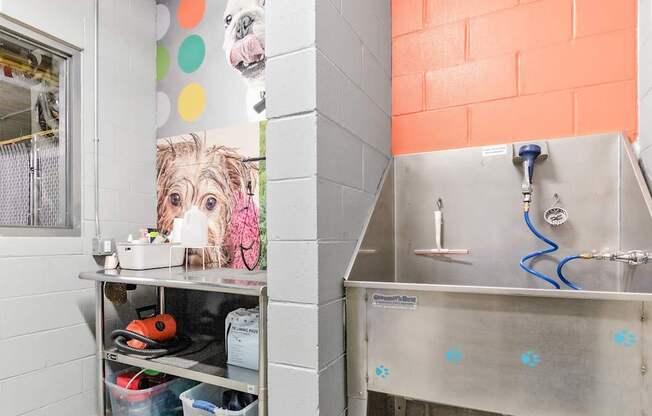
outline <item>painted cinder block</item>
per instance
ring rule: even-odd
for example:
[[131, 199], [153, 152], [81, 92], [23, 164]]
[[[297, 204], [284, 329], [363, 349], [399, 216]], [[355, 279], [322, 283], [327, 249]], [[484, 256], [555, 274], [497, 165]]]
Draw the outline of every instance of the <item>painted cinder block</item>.
[[593, 0], [575, 0], [575, 27], [576, 37], [586, 36], [600, 33], [604, 33], [629, 28], [635, 28], [635, 24], [637, 19], [637, 0], [602, 0], [598, 3]]
[[461, 147], [468, 145], [468, 128], [467, 109], [463, 107], [455, 107], [448, 109], [423, 112], [393, 117], [392, 130], [392, 154], [401, 154]]
[[545, 48], [523, 52], [521, 56], [520, 68], [521, 86], [521, 94], [530, 94], [624, 80], [634, 79], [636, 75], [636, 33], [633, 29], [605, 34], [587, 37]]
[[419, 30], [423, 27], [424, 13], [423, 0], [392, 0], [392, 35], [396, 37], [401, 35]]
[[[313, 369], [299, 368], [280, 364], [270, 363], [268, 370], [268, 378], [270, 387], [269, 392], [269, 415], [304, 416], [321, 416], [319, 409], [320, 402], [319, 375], [317, 371]], [[344, 378], [335, 381], [343, 384]]]
[[321, 283], [322, 275], [318, 269], [320, 260], [317, 241], [269, 241], [268, 246], [268, 290], [269, 298], [274, 301], [313, 304], [319, 303], [319, 287]]
[[317, 160], [318, 172], [320, 177], [345, 185], [361, 189], [363, 186], [363, 142], [341, 127], [332, 121], [322, 116], [318, 116]]
[[391, 89], [387, 88], [391, 83], [390, 74], [386, 72], [373, 54], [366, 48], [362, 48], [363, 68], [362, 89], [387, 115], [391, 115]]
[[357, 240], [360, 236], [364, 225], [370, 215], [374, 200], [374, 195], [369, 194], [354, 188], [342, 187], [342, 217], [338, 219], [343, 223], [342, 226], [344, 232], [343, 239], [348, 240]]
[[0, 301], [0, 339], [5, 339], [16, 336], [81, 324], [94, 321], [94, 294], [92, 290], [82, 290], [78, 291], [57, 293], [26, 297], [5, 299]]
[[316, 106], [316, 72], [315, 68], [316, 62], [316, 51], [313, 47], [277, 57], [269, 58], [266, 65], [266, 78], [267, 116], [271, 119], [314, 110]]
[[633, 131], [637, 129], [637, 94], [636, 81], [626, 81], [626, 82], [594, 86], [578, 89], [575, 94], [575, 126], [576, 134], [581, 135], [604, 132]]
[[275, 0], [266, 3], [266, 53], [268, 57], [272, 57], [304, 49], [309, 47], [315, 43], [316, 30], [316, 6], [315, 1]]
[[516, 96], [517, 92], [517, 63], [515, 55], [506, 55], [495, 58], [470, 62], [460, 65], [426, 72], [426, 108], [431, 110], [447, 107]]
[[268, 180], [276, 180], [307, 177], [315, 175], [317, 171], [317, 117], [316, 112], [298, 116], [275, 119], [269, 122], [267, 128], [267, 142], [266, 147]]
[[306, 240], [317, 239], [317, 193], [316, 178], [311, 178], [282, 181], [269, 181], [267, 193], [268, 231], [268, 237], [270, 241], [277, 240]]
[[373, 195], [375, 195], [380, 184], [380, 181], [388, 165], [389, 161], [388, 155], [380, 152], [370, 146], [364, 146], [363, 151], [363, 171], [364, 191]]
[[268, 308], [269, 318], [269, 334], [268, 338], [269, 348], [269, 362], [313, 369], [318, 369], [318, 356], [322, 350], [319, 340], [320, 323], [318, 305], [313, 305], [271, 301]]
[[472, 59], [499, 55], [517, 51], [541, 47], [570, 40], [572, 36], [572, 10], [573, 4], [572, 0], [545, 0], [522, 5], [512, 8], [471, 19], [469, 23], [469, 52]]
[[323, 241], [318, 244], [319, 263], [318, 267], [319, 275], [319, 280], [318, 284], [319, 290], [319, 303], [321, 304], [341, 298], [344, 296], [343, 282], [344, 276], [354, 251], [356, 241]]
[[419, 112], [424, 110], [425, 106], [425, 84], [424, 73], [420, 72], [393, 77], [392, 82], [392, 115], [400, 115]]
[[47, 368], [43, 370], [16, 377], [0, 382], [0, 415], [15, 416], [55, 403], [82, 392], [82, 366], [80, 361], [76, 361], [66, 364]]
[[459, 22], [445, 25], [395, 38], [393, 42], [392, 53], [392, 70], [394, 76], [440, 68], [461, 64], [465, 59], [465, 23]]
[[346, 383], [340, 382], [346, 378], [345, 358], [343, 356], [329, 364], [330, 365], [319, 373], [319, 384], [320, 406], [319, 416], [340, 416], [346, 407]]
[[487, 14], [518, 5], [518, 0], [426, 0], [426, 26], [434, 26], [454, 22], [468, 18]]
[[333, 62], [356, 84], [360, 84], [363, 78], [362, 59], [362, 43], [347, 21], [343, 18], [339, 11], [331, 1], [319, 1], [317, 4], [317, 33], [316, 44], [318, 49]]
[[470, 120], [471, 144], [475, 146], [507, 142], [521, 139], [545, 137], [558, 137], [569, 136], [573, 134], [573, 95], [571, 91], [562, 91], [553, 93], [519, 97], [495, 102], [475, 104], [470, 107]]

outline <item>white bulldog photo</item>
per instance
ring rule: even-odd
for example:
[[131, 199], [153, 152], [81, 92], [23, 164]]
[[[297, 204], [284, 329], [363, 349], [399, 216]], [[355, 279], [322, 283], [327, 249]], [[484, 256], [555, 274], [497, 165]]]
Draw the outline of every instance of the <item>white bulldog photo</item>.
[[266, 119], [265, 88], [265, 0], [228, 0], [224, 14], [225, 36], [223, 47], [229, 65], [242, 76], [248, 88], [247, 99], [247, 108], [249, 121], [258, 121]]

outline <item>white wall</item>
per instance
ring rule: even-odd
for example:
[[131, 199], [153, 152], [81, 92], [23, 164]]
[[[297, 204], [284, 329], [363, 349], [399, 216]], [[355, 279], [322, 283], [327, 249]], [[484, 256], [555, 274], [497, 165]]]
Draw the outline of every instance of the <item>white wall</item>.
[[639, 91], [639, 139], [641, 164], [648, 178], [648, 182], [652, 183], [652, 69], [652, 0], [639, 0], [638, 32], [639, 36], [639, 69], [638, 67], [639, 81], [638, 85]]
[[[82, 58], [82, 216], [82, 238], [0, 238], [0, 416], [81, 416], [95, 414], [95, 393], [94, 294], [91, 283], [77, 279], [79, 271], [95, 270], [97, 266], [89, 252], [93, 233], [93, 76], [94, 0], [1, 0], [0, 12], [83, 49]], [[101, 144], [100, 211], [104, 235], [124, 239], [128, 233], [146, 224], [155, 224], [155, 13], [153, 0], [101, 0], [100, 21], [100, 130]]]
[[267, 3], [267, 43], [268, 62], [266, 78], [269, 122], [267, 136], [268, 176], [269, 296], [269, 370], [270, 416], [339, 416], [346, 412], [343, 276], [390, 156], [391, 58], [390, 0], [275, 0]]

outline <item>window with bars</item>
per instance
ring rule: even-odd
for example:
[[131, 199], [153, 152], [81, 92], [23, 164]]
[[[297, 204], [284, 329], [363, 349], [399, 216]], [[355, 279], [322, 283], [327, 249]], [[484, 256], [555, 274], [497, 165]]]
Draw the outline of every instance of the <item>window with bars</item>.
[[55, 230], [54, 234], [68, 234], [64, 231], [78, 229], [79, 186], [75, 169], [78, 164], [73, 158], [78, 141], [72, 140], [78, 132], [75, 124], [78, 119], [72, 111], [79, 113], [78, 99], [79, 85], [79, 52], [72, 47], [41, 34], [0, 19], [0, 235], [15, 234], [24, 235], [39, 231]]

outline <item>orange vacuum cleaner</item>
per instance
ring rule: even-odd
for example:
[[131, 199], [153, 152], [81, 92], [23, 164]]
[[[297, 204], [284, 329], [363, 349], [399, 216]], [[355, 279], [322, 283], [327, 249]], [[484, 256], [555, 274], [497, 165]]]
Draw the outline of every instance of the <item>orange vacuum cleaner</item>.
[[169, 314], [160, 314], [144, 318], [141, 317], [144, 311], [156, 309], [152, 306], [146, 307], [137, 309], [139, 319], [130, 322], [126, 328], [113, 331], [111, 337], [117, 349], [124, 353], [144, 356], [152, 358], [177, 353], [189, 347], [191, 343], [190, 338], [182, 335], [177, 335], [177, 323], [173, 316]]

